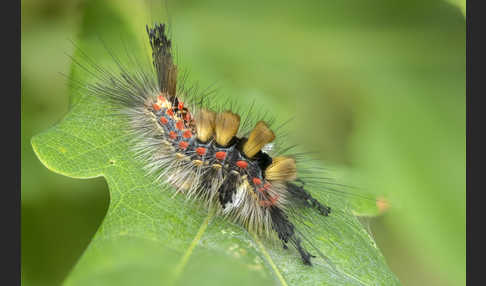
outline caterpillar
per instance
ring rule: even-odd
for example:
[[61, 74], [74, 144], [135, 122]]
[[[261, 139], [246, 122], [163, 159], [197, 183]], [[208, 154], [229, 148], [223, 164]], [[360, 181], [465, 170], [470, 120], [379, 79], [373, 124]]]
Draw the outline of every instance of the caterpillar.
[[[211, 108], [203, 96], [187, 87], [173, 56], [172, 43], [166, 30], [166, 24], [157, 23], [146, 29], [152, 53], [153, 68], [149, 70], [129, 71], [120, 66], [120, 74], [113, 74], [93, 64], [103, 75], [101, 80], [86, 87], [90, 93], [109, 101], [113, 105], [115, 113], [128, 119], [127, 131], [133, 135], [133, 152], [135, 157], [143, 161], [146, 174], [155, 176], [157, 182], [170, 184], [174, 189], [176, 194], [181, 193], [189, 199], [201, 202], [217, 214], [255, 234], [281, 242], [283, 248], [294, 247], [300, 255], [303, 264], [312, 266], [312, 258], [316, 257], [303, 244], [307, 239], [297, 227], [292, 218], [299, 215], [299, 208], [311, 208], [324, 217], [331, 215], [331, 207], [315, 199], [306, 189], [306, 181], [298, 176], [298, 156], [285, 155], [285, 150], [280, 150], [272, 143], [278, 139], [268, 120], [258, 119], [254, 122], [235, 111], [224, 107]], [[315, 249], [322, 258], [322, 253]]]

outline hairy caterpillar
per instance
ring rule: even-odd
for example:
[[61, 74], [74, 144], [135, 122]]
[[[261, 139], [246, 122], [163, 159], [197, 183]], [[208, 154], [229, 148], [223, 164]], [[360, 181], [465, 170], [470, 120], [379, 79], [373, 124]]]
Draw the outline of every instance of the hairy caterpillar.
[[242, 119], [235, 110], [228, 110], [224, 107], [210, 108], [207, 102], [185, 87], [184, 82], [178, 81], [178, 68], [174, 62], [172, 51], [172, 44], [167, 35], [163, 23], [147, 29], [151, 47], [154, 69], [149, 72], [140, 70], [130, 71], [123, 69], [116, 75], [101, 69], [103, 76], [100, 82], [86, 87], [95, 95], [110, 101], [116, 109], [117, 113], [126, 117], [131, 123], [127, 128], [134, 136], [133, 150], [137, 157], [144, 162], [147, 173], [155, 175], [158, 181], [168, 183], [174, 187], [177, 193], [182, 193], [190, 199], [204, 202], [206, 206], [231, 221], [241, 225], [251, 232], [281, 241], [284, 248], [289, 244], [298, 251], [304, 264], [311, 265], [312, 253], [303, 246], [302, 240], [307, 240], [292, 219], [299, 215], [299, 208], [311, 208], [324, 216], [329, 216], [331, 208], [317, 201], [305, 190], [306, 182], [297, 176], [298, 158], [282, 154], [276, 148], [270, 148], [272, 142], [279, 140], [267, 121], [257, 118], [255, 124], [249, 118]]

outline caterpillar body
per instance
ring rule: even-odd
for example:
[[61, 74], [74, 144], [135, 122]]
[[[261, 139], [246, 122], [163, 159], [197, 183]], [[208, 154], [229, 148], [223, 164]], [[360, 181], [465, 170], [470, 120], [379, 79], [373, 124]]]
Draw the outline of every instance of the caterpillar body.
[[227, 219], [242, 226], [252, 233], [281, 241], [283, 248], [287, 248], [289, 244], [297, 250], [304, 264], [312, 265], [311, 258], [315, 257], [303, 246], [302, 241], [306, 239], [293, 222], [291, 218], [299, 207], [312, 208], [323, 216], [328, 216], [331, 212], [331, 208], [318, 201], [306, 190], [304, 181], [298, 177], [296, 157], [285, 155], [272, 156], [273, 150], [269, 147], [277, 137], [267, 121], [260, 120], [253, 124], [247, 120], [243, 122], [236, 112], [222, 108], [215, 110], [204, 106], [203, 101], [197, 98], [191, 98], [191, 94], [182, 84], [178, 84], [178, 68], [174, 61], [171, 41], [167, 34], [165, 24], [156, 24], [152, 27], [146, 26], [152, 52], [153, 69], [149, 72], [140, 71], [130, 72], [124, 70], [117, 76], [106, 72], [104, 80], [88, 86], [88, 90], [97, 96], [109, 100], [118, 111], [130, 121], [129, 130], [134, 136], [133, 150], [137, 157], [146, 162], [145, 168], [148, 174], [155, 174], [158, 181], [168, 183], [174, 187], [177, 193], [182, 193], [190, 199], [200, 201], [206, 206]]

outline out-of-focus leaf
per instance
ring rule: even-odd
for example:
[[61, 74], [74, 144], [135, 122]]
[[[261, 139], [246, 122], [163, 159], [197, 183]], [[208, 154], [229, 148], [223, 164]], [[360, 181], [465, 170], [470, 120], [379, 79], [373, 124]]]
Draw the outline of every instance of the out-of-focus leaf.
[[465, 285], [466, 273], [466, 266], [465, 218], [466, 212], [465, 189], [466, 185], [465, 174], [465, 91], [458, 90], [456, 96], [438, 94], [428, 97], [416, 90], [416, 96], [405, 97], [398, 94], [391, 96], [377, 96], [375, 109], [363, 119], [364, 127], [356, 138], [356, 148], [361, 160], [371, 172], [369, 178], [376, 189], [388, 194], [392, 206], [386, 218], [387, 227], [394, 229], [399, 233], [407, 233], [408, 241], [419, 255], [420, 259], [429, 265], [433, 265], [436, 271], [443, 274], [452, 285]]
[[466, 14], [466, 1], [464, 0], [445, 0], [451, 4], [457, 6], [461, 11], [465, 18]]

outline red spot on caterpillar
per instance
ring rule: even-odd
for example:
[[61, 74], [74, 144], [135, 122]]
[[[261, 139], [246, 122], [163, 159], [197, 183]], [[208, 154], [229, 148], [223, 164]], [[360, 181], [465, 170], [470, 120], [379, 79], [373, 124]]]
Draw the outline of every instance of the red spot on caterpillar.
[[188, 113], [186, 113], [184, 117], [185, 119], [185, 121], [190, 121], [191, 119], [191, 115]]
[[166, 124], [168, 123], [168, 119], [164, 117], [161, 117], [160, 120], [161, 123], [165, 125]]
[[191, 138], [192, 136], [192, 134], [190, 130], [186, 130], [183, 134], [183, 137], [186, 138]]
[[217, 152], [215, 153], [215, 157], [219, 160], [224, 160], [226, 156], [226, 152], [222, 151]]
[[202, 147], [198, 147], [197, 149], [196, 147], [196, 152], [201, 156], [205, 154], [206, 152], [206, 148]]
[[173, 131], [172, 130], [169, 134], [169, 137], [174, 140], [175, 139], [177, 138], [177, 134]]
[[170, 108], [168, 109], [166, 110], [168, 111], [166, 111], [168, 115], [173, 116], [174, 114], [173, 110]]
[[279, 195], [277, 195], [275, 196], [270, 198], [271, 203], [272, 205], [276, 203], [276, 202], [279, 198]]
[[166, 100], [165, 97], [164, 98], [161, 94], [160, 96], [159, 94], [158, 99], [159, 100], [163, 102], [167, 101]]
[[152, 106], [155, 111], [161, 110], [159, 109], [161, 108], [160, 105], [154, 103]]
[[179, 102], [178, 105], [178, 109], [181, 110], [184, 108], [184, 103], [183, 102]]
[[185, 141], [181, 141], [179, 144], [179, 147], [182, 149], [186, 149], [188, 147], [189, 143]]
[[256, 185], [260, 185], [262, 183], [260, 179], [258, 178], [253, 178], [253, 183]]
[[240, 161], [242, 160], [238, 161], [237, 160], [236, 164], [238, 167], [243, 169], [247, 168], [248, 164], [246, 161]]
[[180, 130], [184, 129], [184, 125], [182, 120], [180, 120], [176, 122], [176, 128]]
[[263, 200], [259, 201], [260, 206], [268, 207], [274, 205], [278, 199], [279, 197], [277, 194], [275, 197], [271, 197], [270, 200]]
[[258, 187], [258, 191], [262, 192], [262, 193], [267, 191], [271, 186], [271, 184], [267, 182], [265, 182], [263, 186], [259, 188]]
[[270, 202], [266, 200], [263, 200], [259, 201], [260, 206], [262, 206], [266, 207], [270, 205]]

